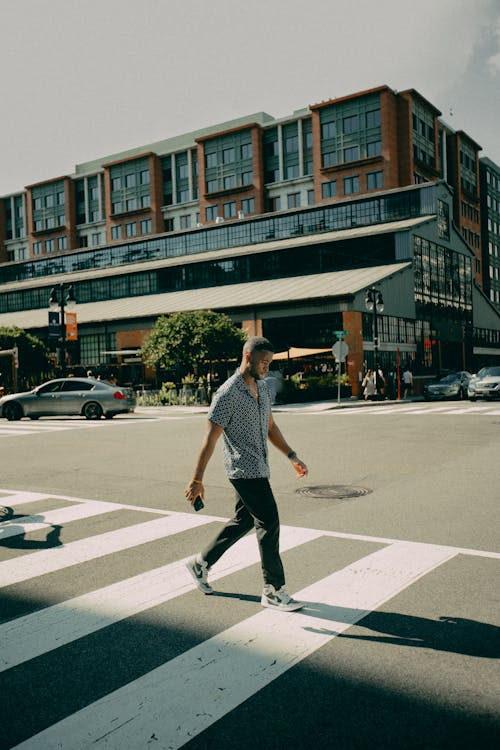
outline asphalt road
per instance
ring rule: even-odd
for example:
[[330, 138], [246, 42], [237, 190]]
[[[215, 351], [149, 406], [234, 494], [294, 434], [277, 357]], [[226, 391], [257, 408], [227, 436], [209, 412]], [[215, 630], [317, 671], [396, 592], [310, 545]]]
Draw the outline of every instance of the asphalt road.
[[[288, 461], [271, 448], [272, 482], [280, 507], [287, 586], [307, 601], [304, 611], [290, 615], [266, 612], [260, 606], [261, 579], [254, 538], [242, 540], [220, 570], [213, 569], [215, 596], [205, 597], [193, 589], [179, 562], [202, 547], [232, 510], [233, 499], [218, 450], [206, 472], [206, 509], [198, 515], [189, 510], [183, 496], [205, 428], [205, 416], [176, 410], [146, 411], [97, 423], [68, 419], [0, 424], [1, 469], [0, 502], [13, 508], [14, 518], [0, 525], [1, 747], [50, 748], [215, 748], [304, 748], [315, 742], [331, 748], [457, 748], [498, 746], [500, 719], [498, 664], [500, 645], [498, 497], [500, 405], [457, 403], [394, 405], [323, 411], [296, 410], [276, 414], [277, 423], [311, 471], [306, 480], [297, 480]], [[316, 494], [340, 486], [365, 489], [368, 493], [348, 500], [299, 494], [305, 486]]]

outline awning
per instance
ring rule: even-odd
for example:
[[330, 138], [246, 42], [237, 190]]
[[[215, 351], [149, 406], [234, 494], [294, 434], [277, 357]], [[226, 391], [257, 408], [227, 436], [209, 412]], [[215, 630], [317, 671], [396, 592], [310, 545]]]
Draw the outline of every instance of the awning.
[[284, 360], [311, 356], [319, 354], [327, 353], [331, 353], [332, 350], [328, 348], [315, 349], [313, 348], [303, 348], [291, 347], [286, 351], [285, 351], [274, 354], [273, 361], [278, 360]]

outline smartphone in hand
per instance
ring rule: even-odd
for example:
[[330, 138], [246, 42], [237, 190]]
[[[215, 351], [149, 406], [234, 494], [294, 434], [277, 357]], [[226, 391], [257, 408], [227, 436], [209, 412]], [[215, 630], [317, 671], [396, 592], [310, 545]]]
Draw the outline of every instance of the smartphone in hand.
[[193, 504], [193, 507], [195, 511], [199, 511], [205, 507], [202, 499], [200, 495], [198, 495], [195, 500]]

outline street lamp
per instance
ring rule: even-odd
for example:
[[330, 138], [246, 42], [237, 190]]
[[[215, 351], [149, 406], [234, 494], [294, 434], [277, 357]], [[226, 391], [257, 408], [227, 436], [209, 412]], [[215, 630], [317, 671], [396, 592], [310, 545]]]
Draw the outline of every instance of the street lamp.
[[383, 312], [384, 308], [384, 303], [382, 295], [380, 291], [373, 286], [366, 291], [365, 304], [367, 310], [372, 313], [372, 328], [374, 347], [374, 365], [377, 366], [378, 348], [379, 343], [378, 336], [378, 327], [377, 314]]
[[[72, 310], [76, 303], [73, 286], [61, 283], [55, 286], [51, 289], [49, 301], [49, 336], [53, 336], [58, 339], [59, 346], [58, 353], [59, 365], [63, 378], [66, 374], [66, 344], [67, 340], [66, 327], [66, 310]], [[57, 317], [51, 319], [51, 313]]]

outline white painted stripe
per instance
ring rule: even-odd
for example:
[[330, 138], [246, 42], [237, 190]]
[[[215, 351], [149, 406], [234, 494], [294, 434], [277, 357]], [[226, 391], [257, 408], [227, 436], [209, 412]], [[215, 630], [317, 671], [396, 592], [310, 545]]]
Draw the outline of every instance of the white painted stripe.
[[116, 530], [49, 549], [36, 552], [0, 563], [0, 587], [10, 585], [120, 551], [206, 524], [214, 519], [210, 516], [197, 516], [193, 514], [180, 514], [150, 521]]
[[499, 416], [500, 414], [500, 410], [492, 410], [487, 412], [487, 415], [492, 415]]
[[22, 504], [36, 502], [52, 497], [54, 497], [50, 494], [46, 494], [27, 491], [19, 491], [3, 489], [0, 492], [7, 494], [0, 496], [0, 504], [12, 507]]
[[40, 513], [34, 516], [25, 516], [9, 521], [3, 522], [0, 528], [0, 539], [3, 539], [14, 536], [35, 531], [56, 525], [63, 525], [67, 523], [118, 510], [122, 510], [120, 506], [113, 503], [102, 502], [98, 501], [88, 501], [84, 503], [79, 503], [73, 506]]
[[158, 747], [174, 750], [179, 748], [281, 675], [364, 617], [368, 613], [453, 556], [450, 551], [431, 546], [407, 543], [395, 545], [376, 552], [308, 587], [296, 595], [307, 602], [302, 613], [285, 613], [265, 610], [215, 636], [52, 726], [17, 746], [18, 750], [48, 750], [56, 747], [62, 750], [80, 750], [103, 747], [130, 750], [147, 747], [153, 736]]
[[18, 437], [25, 436], [31, 434], [35, 434], [36, 430], [31, 430], [17, 431], [17, 432], [0, 429], [0, 436], [9, 437]]
[[467, 406], [469, 407], [455, 409], [453, 413], [457, 414], [478, 413], [482, 414], [486, 409], [487, 411], [489, 407], [482, 406], [480, 407], [473, 405], [475, 406]]
[[[114, 584], [0, 625], [0, 672], [20, 664], [126, 618], [175, 598], [194, 589], [195, 585], [185, 566], [186, 558]], [[210, 572], [210, 583], [259, 562], [260, 557], [255, 534], [252, 533], [228, 551]], [[321, 537], [320, 531], [283, 526], [280, 532], [280, 550], [284, 551]]]

